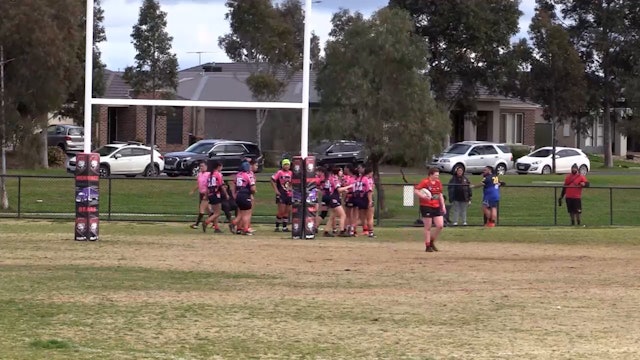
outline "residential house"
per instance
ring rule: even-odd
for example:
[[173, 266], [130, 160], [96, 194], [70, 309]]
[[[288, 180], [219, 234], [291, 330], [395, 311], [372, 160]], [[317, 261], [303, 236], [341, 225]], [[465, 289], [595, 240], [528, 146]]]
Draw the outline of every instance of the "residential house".
[[[453, 130], [450, 141], [475, 140], [484, 140], [517, 144], [535, 145], [535, 122], [541, 117], [542, 111], [539, 105], [492, 94], [485, 90], [481, 90], [477, 100], [477, 116], [473, 117], [452, 111]], [[240, 140], [256, 141], [256, 111], [249, 109], [200, 108], [189, 107], [177, 109], [159, 117], [156, 124], [156, 143], [163, 152], [184, 149], [197, 138], [224, 138]], [[252, 70], [249, 64], [235, 63], [209, 63], [180, 71], [177, 96], [182, 99], [205, 101], [255, 101], [245, 82]], [[103, 144], [115, 141], [134, 140], [150, 141], [149, 127], [151, 119], [148, 107], [136, 106], [102, 106], [100, 112], [98, 144]], [[263, 151], [295, 151], [300, 147], [300, 110], [270, 110], [268, 119], [261, 131]], [[122, 78], [122, 73], [105, 71], [106, 92], [104, 97], [128, 99], [132, 96], [130, 88]], [[300, 102], [302, 91], [302, 74], [298, 73], [292, 78], [280, 102]], [[318, 110], [319, 96], [315, 88], [315, 74], [311, 72], [310, 106], [313, 114]]]

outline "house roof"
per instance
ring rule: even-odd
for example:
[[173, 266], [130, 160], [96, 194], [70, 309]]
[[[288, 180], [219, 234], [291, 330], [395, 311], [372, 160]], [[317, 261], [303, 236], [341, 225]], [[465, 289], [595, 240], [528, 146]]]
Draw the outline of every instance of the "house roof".
[[[246, 83], [246, 79], [256, 69], [256, 64], [240, 63], [208, 63], [181, 70], [178, 74], [178, 81], [177, 98], [186, 100], [205, 101], [240, 101], [251, 102], [255, 101]], [[106, 87], [104, 98], [130, 99], [131, 88], [123, 79], [123, 72], [117, 72], [106, 69], [104, 74]], [[477, 101], [500, 102], [500, 107], [519, 109], [541, 108], [538, 104], [491, 93], [487, 88], [480, 86], [477, 93]], [[285, 92], [278, 102], [302, 102], [302, 72], [297, 72], [291, 79]], [[319, 103], [320, 99], [314, 85], [316, 81], [316, 71], [310, 71], [310, 88], [309, 99], [310, 103]], [[447, 90], [452, 94], [458, 91], [462, 83], [456, 82]]]

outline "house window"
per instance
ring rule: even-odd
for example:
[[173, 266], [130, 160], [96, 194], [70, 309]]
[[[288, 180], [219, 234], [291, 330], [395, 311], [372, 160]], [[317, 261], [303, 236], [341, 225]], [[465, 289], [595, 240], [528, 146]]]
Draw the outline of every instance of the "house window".
[[502, 113], [501, 116], [501, 120], [500, 141], [504, 143], [513, 144], [522, 144], [524, 137], [524, 114], [520, 113]]
[[183, 140], [183, 108], [173, 108], [169, 110], [167, 114], [166, 135], [166, 144], [182, 144]]
[[563, 124], [563, 136], [566, 137], [570, 137], [571, 135], [571, 128], [570, 124]]

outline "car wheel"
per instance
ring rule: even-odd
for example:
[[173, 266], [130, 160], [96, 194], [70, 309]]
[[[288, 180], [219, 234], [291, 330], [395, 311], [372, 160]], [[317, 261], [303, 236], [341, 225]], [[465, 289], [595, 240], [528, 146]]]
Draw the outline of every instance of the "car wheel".
[[505, 175], [507, 171], [507, 168], [505, 164], [501, 163], [496, 166], [496, 171], [498, 175]]
[[454, 165], [452, 169], [452, 174], [456, 174], [458, 169], [458, 168], [462, 168], [463, 169], [463, 173], [465, 172], [465, 168], [463, 164], [457, 163], [459, 164]]
[[579, 173], [582, 175], [586, 175], [588, 172], [588, 167], [584, 164], [579, 167]]
[[152, 165], [154, 166], [149, 165], [145, 170], [144, 175], [146, 177], [155, 177], [159, 175], [159, 169], [157, 165]]
[[551, 167], [549, 165], [545, 165], [542, 169], [542, 172], [540, 172], [544, 175], [548, 175], [551, 174]]
[[197, 165], [192, 167], [190, 172], [192, 177], [197, 177], [197, 176], [199, 172], [199, 167]]
[[104, 178], [108, 178], [110, 175], [110, 169], [105, 165], [100, 165], [99, 170], [99, 177]]

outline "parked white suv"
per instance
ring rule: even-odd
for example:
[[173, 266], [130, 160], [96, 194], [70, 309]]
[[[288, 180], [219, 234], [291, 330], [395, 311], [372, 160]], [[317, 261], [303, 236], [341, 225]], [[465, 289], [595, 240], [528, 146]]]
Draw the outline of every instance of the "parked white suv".
[[472, 173], [481, 173], [484, 167], [489, 166], [493, 167], [499, 175], [503, 175], [512, 167], [513, 159], [512, 153], [507, 145], [481, 141], [462, 141], [464, 142], [455, 143], [446, 148], [441, 154], [434, 156], [428, 165], [432, 167], [437, 167], [440, 171], [454, 173], [461, 167], [465, 172]]
[[[154, 176], [158, 176], [164, 169], [164, 157], [156, 150], [154, 150], [154, 164], [151, 165], [151, 148], [142, 144], [137, 142], [127, 142], [125, 143], [118, 143], [108, 144], [94, 151], [96, 153], [100, 154], [100, 166], [99, 171], [100, 177], [106, 178], [112, 175], [124, 175], [130, 177], [141, 175], [149, 177]], [[67, 163], [67, 171], [75, 174], [76, 158], [72, 157]]]

